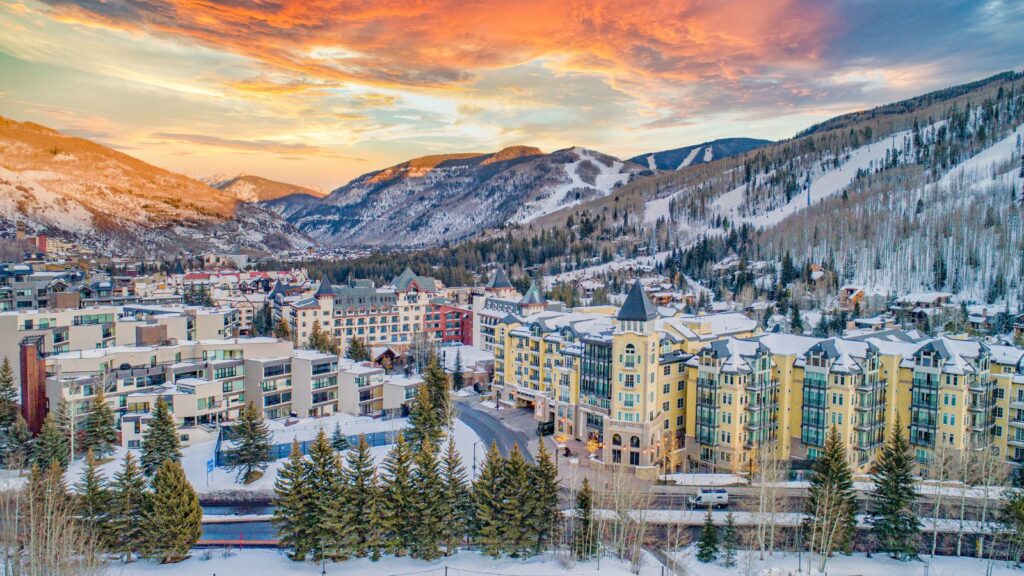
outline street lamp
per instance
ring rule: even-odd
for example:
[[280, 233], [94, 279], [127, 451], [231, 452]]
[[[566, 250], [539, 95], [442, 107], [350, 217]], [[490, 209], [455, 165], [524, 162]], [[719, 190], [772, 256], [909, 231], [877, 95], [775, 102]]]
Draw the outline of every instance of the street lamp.
[[477, 441], [474, 443], [472, 448], [473, 452], [472, 475], [472, 479], [475, 480], [476, 478], [476, 471], [477, 467], [476, 460], [476, 446], [483, 443], [482, 439]]

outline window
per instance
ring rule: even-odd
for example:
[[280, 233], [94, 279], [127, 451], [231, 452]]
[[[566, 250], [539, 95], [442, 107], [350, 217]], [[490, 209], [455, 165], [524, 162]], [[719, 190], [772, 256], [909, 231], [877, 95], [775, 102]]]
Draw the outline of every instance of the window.
[[630, 439], [630, 447], [635, 448], [639, 448], [640, 446], [640, 440], [638, 436], [632, 436]]
[[631, 451], [629, 457], [630, 465], [635, 466], [640, 466], [640, 454], [637, 452]]
[[612, 444], [615, 446], [621, 446], [622, 444], [622, 440], [620, 435], [619, 434], [615, 434], [612, 438]]
[[663, 375], [670, 375], [671, 373], [671, 365], [665, 365], [663, 368]]

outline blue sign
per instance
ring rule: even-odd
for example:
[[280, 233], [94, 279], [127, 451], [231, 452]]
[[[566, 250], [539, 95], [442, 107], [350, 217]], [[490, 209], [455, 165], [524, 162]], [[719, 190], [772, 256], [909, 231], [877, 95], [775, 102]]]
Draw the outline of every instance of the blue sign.
[[207, 472], [209, 473], [213, 471], [215, 466], [214, 461], [213, 459], [209, 459], [207, 462]]

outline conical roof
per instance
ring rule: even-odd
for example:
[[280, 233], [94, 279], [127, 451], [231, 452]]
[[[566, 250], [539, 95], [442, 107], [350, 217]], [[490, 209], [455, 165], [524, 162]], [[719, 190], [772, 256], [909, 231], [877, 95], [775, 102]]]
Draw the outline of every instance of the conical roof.
[[535, 280], [533, 280], [526, 294], [520, 302], [520, 305], [544, 305], [545, 301], [543, 296], [538, 287]]
[[651, 320], [657, 317], [657, 309], [650, 301], [647, 296], [640, 281], [636, 280], [630, 290], [624, 302], [617, 315], [617, 320], [622, 321], [646, 321]]
[[513, 287], [507, 275], [502, 267], [497, 267], [485, 287], [489, 289], [508, 289]]
[[314, 294], [314, 297], [318, 298], [324, 296], [335, 296], [333, 288], [325, 274], [322, 279], [317, 289]]

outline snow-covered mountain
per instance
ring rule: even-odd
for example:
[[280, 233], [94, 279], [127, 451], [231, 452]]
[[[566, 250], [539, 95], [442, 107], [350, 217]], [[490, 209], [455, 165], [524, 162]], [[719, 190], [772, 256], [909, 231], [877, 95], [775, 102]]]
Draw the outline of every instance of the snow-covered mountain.
[[754, 149], [772, 143], [768, 140], [749, 138], [725, 138], [699, 144], [663, 151], [646, 153], [633, 157], [629, 161], [646, 167], [654, 172], [665, 171], [671, 171], [738, 155]]
[[85, 139], [69, 136], [37, 124], [15, 121], [0, 117], [0, 227], [11, 229], [17, 221], [23, 221], [29, 230], [67, 237], [104, 252], [166, 254], [213, 249], [241, 249], [272, 250], [308, 245], [308, 239], [274, 214], [256, 205], [239, 202], [235, 196], [212, 188], [196, 180], [155, 167], [130, 156]]
[[212, 187], [230, 194], [240, 201], [249, 203], [270, 201], [289, 196], [299, 195], [317, 198], [322, 197], [326, 194], [319, 190], [273, 180], [248, 174], [226, 179], [214, 179], [206, 182]]
[[608, 194], [641, 172], [643, 167], [591, 150], [575, 147], [544, 154], [536, 148], [519, 146], [488, 154], [475, 153], [429, 156], [412, 160], [358, 177], [321, 200], [289, 197], [265, 203], [266, 207], [283, 216], [311, 237], [331, 245], [422, 246], [467, 238], [487, 229], [514, 223], [526, 224], [551, 213]]

